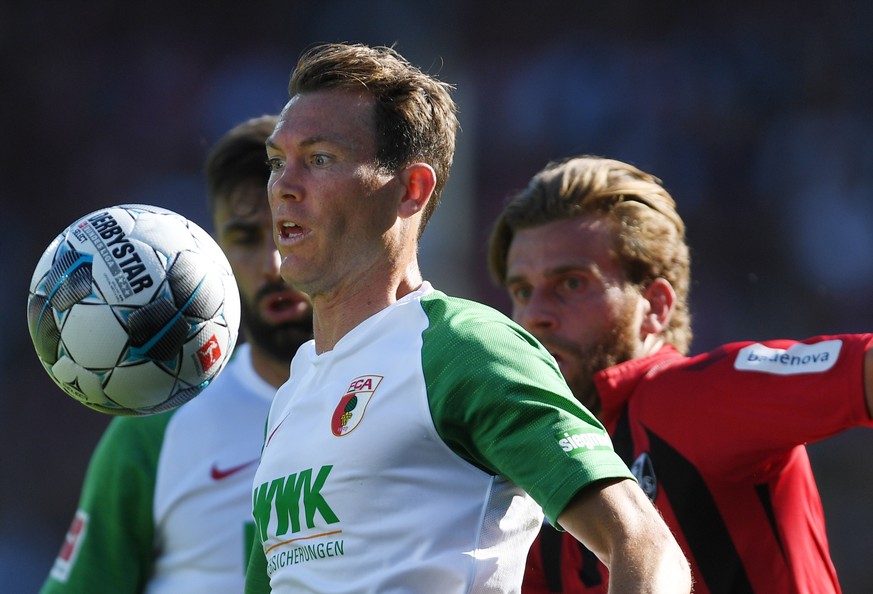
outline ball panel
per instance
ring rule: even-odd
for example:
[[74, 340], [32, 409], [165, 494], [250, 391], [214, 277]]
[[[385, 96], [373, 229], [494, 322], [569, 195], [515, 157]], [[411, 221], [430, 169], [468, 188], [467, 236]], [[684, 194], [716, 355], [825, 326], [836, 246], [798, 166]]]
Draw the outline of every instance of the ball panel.
[[52, 308], [63, 312], [79, 301], [91, 295], [92, 269], [92, 256], [71, 250], [61, 253], [50, 269], [44, 280], [43, 289], [46, 295], [50, 297]]
[[226, 327], [233, 329], [233, 333], [234, 339], [241, 322], [241, 303], [237, 285], [234, 277], [232, 275], [222, 277], [222, 283], [224, 286], [224, 301], [220, 316], [215, 316], [216, 320], [220, 317]]
[[159, 413], [173, 409], [187, 402], [199, 394], [208, 384], [206, 381], [205, 383], [193, 388], [184, 389], [179, 391], [169, 400], [156, 406], [148, 412], [150, 414]]
[[41, 295], [33, 295], [28, 301], [28, 325], [32, 341], [37, 352], [38, 357], [46, 363], [50, 365], [54, 364], [57, 360], [61, 334], [53, 315], [53, 311], [50, 307], [49, 299]]
[[146, 358], [159, 361], [170, 361], [176, 358], [184, 343], [190, 329], [190, 325], [182, 316], [173, 303], [166, 299], [161, 298], [137, 309], [128, 317], [127, 321], [131, 345], [131, 359]]
[[148, 303], [160, 289], [164, 273], [164, 263], [151, 248], [134, 238], [130, 238], [110, 252], [105, 252], [106, 247], [98, 244], [92, 248], [95, 252], [92, 274], [95, 288], [106, 302], [112, 304], [141, 305]]
[[102, 379], [99, 375], [83, 367], [67, 356], [62, 356], [51, 368], [51, 375], [56, 382], [68, 395], [85, 404], [112, 404], [103, 392]]
[[183, 250], [196, 249], [197, 245], [189, 232], [187, 222], [183, 217], [169, 211], [158, 213], [143, 213], [138, 217], [132, 234], [141, 242], [149, 246], [155, 251], [169, 258]]
[[31, 291], [33, 291], [37, 288], [47, 272], [51, 267], [59, 247], [65, 236], [64, 232], [55, 238], [47, 247], [40, 257], [35, 267], [30, 283]]
[[108, 370], [117, 365], [128, 343], [128, 334], [114, 314], [111, 306], [103, 304], [80, 303], [73, 306], [64, 318], [61, 333], [62, 347], [71, 359], [84, 368], [94, 370]]
[[[117, 368], [113, 370], [104, 387], [105, 394], [113, 401], [126, 408], [141, 410], [148, 410], [163, 403], [172, 398], [178, 390], [192, 387], [184, 384], [180, 385], [174, 373], [168, 373], [164, 367], [152, 361], [145, 360], [137, 364]], [[136, 385], [136, 389], [130, 388]]]
[[221, 370], [227, 361], [234, 346], [236, 336], [226, 327], [222, 324], [211, 321], [200, 325], [186, 343], [181, 361], [180, 377], [193, 384], [215, 377]]
[[214, 265], [220, 267], [223, 273], [232, 277], [233, 275], [232, 269], [224, 253], [215, 241], [210, 234], [194, 223], [189, 220], [188, 228], [197, 245], [197, 252], [202, 254]]
[[188, 315], [204, 320], [213, 318], [221, 307], [224, 299], [225, 288], [222, 282], [221, 270], [216, 270], [214, 264], [203, 255], [189, 251], [179, 252], [175, 261], [167, 271], [168, 278], [176, 306], [181, 311]]

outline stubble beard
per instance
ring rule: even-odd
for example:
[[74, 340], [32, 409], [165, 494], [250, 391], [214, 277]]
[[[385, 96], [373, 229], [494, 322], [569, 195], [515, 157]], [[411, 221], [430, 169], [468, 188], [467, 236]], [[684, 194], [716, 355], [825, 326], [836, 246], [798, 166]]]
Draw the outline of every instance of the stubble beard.
[[256, 305], [242, 299], [241, 304], [241, 317], [246, 339], [257, 346], [278, 362], [289, 363], [301, 345], [312, 338], [313, 326], [311, 317], [305, 317], [300, 320], [290, 321], [280, 324], [270, 323], [261, 316]]
[[565, 350], [577, 360], [576, 371], [573, 378], [567, 378], [568, 385], [578, 401], [596, 416], [601, 416], [601, 400], [593, 378], [598, 372], [637, 357], [639, 341], [633, 318], [633, 312], [629, 309], [618, 316], [610, 332], [588, 346], [578, 345]]

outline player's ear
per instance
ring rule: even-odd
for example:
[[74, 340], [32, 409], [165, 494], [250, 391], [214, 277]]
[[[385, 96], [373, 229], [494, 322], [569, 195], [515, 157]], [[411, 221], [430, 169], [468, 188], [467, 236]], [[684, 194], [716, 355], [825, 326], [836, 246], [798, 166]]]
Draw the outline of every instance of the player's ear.
[[402, 218], [408, 218], [423, 210], [431, 197], [436, 183], [436, 174], [432, 167], [425, 163], [413, 163], [402, 170], [399, 175], [404, 188], [404, 193], [400, 201], [398, 214]]
[[656, 278], [643, 292], [643, 297], [649, 304], [648, 310], [644, 316], [641, 327], [641, 332], [658, 335], [664, 331], [670, 319], [676, 300], [676, 293], [669, 281], [663, 278]]

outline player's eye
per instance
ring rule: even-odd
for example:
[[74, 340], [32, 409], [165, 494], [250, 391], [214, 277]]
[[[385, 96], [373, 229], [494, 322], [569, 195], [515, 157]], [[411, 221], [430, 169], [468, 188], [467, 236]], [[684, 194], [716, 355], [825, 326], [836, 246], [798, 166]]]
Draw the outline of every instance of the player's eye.
[[277, 171], [281, 169], [284, 165], [284, 160], [277, 157], [270, 157], [267, 159], [267, 163], [271, 171]]
[[514, 285], [507, 288], [512, 300], [517, 303], [526, 303], [530, 298], [532, 292], [530, 287], [525, 285]]
[[567, 292], [578, 292], [586, 289], [588, 285], [587, 279], [577, 276], [570, 276], [563, 279], [561, 285]]

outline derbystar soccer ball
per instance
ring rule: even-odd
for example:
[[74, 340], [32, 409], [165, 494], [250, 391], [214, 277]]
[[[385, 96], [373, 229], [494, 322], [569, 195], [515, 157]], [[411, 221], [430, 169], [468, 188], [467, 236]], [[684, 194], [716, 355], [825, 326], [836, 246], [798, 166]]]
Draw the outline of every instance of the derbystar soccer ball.
[[237, 341], [240, 318], [240, 301], [236, 282], [226, 257], [208, 233], [179, 214], [156, 206], [127, 204], [98, 210], [77, 220], [52, 241], [39, 260], [31, 281], [27, 306], [28, 327], [37, 355], [47, 373], [67, 394], [90, 408], [113, 415], [147, 415], [175, 408], [199, 394], [223, 369]]

